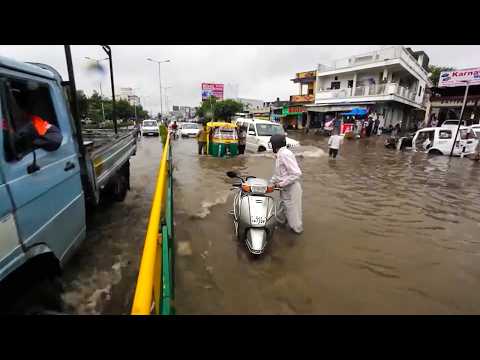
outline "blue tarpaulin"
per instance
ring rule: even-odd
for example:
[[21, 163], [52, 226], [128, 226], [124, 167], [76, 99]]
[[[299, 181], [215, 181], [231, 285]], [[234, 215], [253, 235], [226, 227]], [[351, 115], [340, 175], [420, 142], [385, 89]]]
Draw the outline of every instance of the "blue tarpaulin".
[[350, 112], [344, 113], [340, 114], [342, 115], [353, 116], [363, 116], [367, 114], [367, 110], [366, 110], [362, 108], [353, 108]]

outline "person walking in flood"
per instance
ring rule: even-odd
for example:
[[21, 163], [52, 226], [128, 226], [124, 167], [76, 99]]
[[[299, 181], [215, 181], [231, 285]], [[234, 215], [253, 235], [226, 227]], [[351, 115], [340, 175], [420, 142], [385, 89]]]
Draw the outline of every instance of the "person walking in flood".
[[343, 140], [341, 136], [337, 133], [339, 132], [334, 132], [330, 137], [328, 141], [329, 151], [329, 157], [333, 157], [335, 159], [337, 155]]
[[270, 137], [270, 142], [272, 146], [272, 150], [275, 155], [275, 164], [274, 173], [270, 181], [276, 187], [281, 189], [280, 195], [281, 203], [280, 210], [277, 214], [277, 220], [281, 223], [287, 222], [289, 227], [294, 233], [299, 234], [303, 232], [302, 209], [302, 188], [299, 181], [302, 175], [302, 172], [299, 167], [295, 156], [286, 146], [286, 139], [285, 135], [276, 134]]
[[238, 146], [239, 154], [244, 154], [246, 146], [246, 142], [247, 132], [246, 125], [241, 125], [238, 129]]
[[207, 131], [206, 122], [203, 122], [202, 127], [199, 132], [197, 136], [198, 146], [198, 154], [200, 155], [208, 153], [206, 148], [208, 132]]

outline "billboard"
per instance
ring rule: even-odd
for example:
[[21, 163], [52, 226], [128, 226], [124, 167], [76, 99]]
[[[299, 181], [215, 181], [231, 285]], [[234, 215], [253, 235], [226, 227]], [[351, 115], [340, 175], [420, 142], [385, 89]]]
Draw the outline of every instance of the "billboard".
[[223, 100], [224, 89], [224, 85], [223, 84], [203, 83], [202, 84], [202, 101], [207, 99], [208, 97], [213, 96], [217, 98], [219, 100]]
[[480, 84], [480, 68], [472, 68], [468, 69], [459, 70], [451, 71], [447, 71], [441, 72], [438, 87], [464, 86], [468, 83], [469, 85], [473, 85]]

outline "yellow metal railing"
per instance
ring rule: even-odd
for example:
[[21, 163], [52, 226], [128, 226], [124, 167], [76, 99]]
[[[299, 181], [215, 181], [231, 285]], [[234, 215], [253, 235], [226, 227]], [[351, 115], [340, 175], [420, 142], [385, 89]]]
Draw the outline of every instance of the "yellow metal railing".
[[[167, 197], [168, 175], [169, 171], [168, 164], [169, 156], [170, 136], [168, 134], [163, 150], [152, 203], [143, 252], [140, 265], [134, 298], [131, 313], [133, 315], [150, 315], [153, 302], [155, 305], [155, 313], [159, 314], [162, 295], [162, 237], [161, 226], [162, 212], [166, 207], [165, 205]], [[168, 239], [163, 240], [168, 242]]]

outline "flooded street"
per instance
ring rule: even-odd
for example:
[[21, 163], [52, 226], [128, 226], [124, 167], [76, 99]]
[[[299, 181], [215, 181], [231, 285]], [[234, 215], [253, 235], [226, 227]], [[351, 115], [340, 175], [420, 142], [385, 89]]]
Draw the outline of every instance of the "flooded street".
[[298, 152], [299, 164], [303, 172], [304, 233], [298, 237], [279, 227], [265, 255], [255, 260], [249, 256], [244, 245], [234, 239], [232, 220], [228, 213], [232, 200], [228, 178], [223, 174], [233, 169], [243, 174], [270, 178], [273, 168], [273, 155], [249, 155], [232, 159], [197, 157], [195, 140], [180, 139], [174, 143], [175, 174], [175, 210], [177, 254], [176, 271], [176, 306], [178, 314], [476, 314], [480, 313], [480, 239], [480, 191], [478, 185], [480, 165], [470, 160], [444, 157], [428, 157], [424, 154], [402, 153], [385, 149], [381, 138], [372, 138], [359, 141], [346, 141], [337, 160], [329, 160], [326, 154], [326, 138], [291, 133], [305, 147]]
[[[231, 205], [230, 179], [224, 175], [227, 170], [269, 178], [273, 169], [273, 154], [255, 154], [229, 159], [222, 159], [196, 155], [196, 142], [192, 139], [180, 139], [174, 142], [174, 203], [177, 252], [176, 265], [176, 309], [179, 314], [480, 314], [480, 239], [480, 191], [478, 187], [480, 164], [467, 159], [436, 157], [384, 149], [381, 137], [356, 141], [346, 141], [337, 160], [329, 160], [326, 155], [326, 138], [312, 135], [290, 134], [301, 142], [298, 159], [303, 172], [304, 234], [296, 236], [281, 228], [277, 230], [264, 255], [257, 259], [250, 257], [245, 246], [234, 238], [232, 221], [228, 211]], [[66, 267], [63, 277], [65, 311], [78, 314], [128, 314], [131, 307], [161, 149], [159, 138], [145, 138], [139, 143], [137, 154], [131, 161], [132, 188], [124, 202], [104, 206], [90, 217], [87, 239]]]
[[141, 139], [137, 146], [137, 155], [131, 158], [131, 188], [124, 202], [119, 202], [107, 204], [91, 214], [87, 224], [87, 237], [77, 252], [66, 266], [62, 279], [65, 291], [63, 298], [66, 312], [77, 314], [129, 314], [137, 278], [140, 259], [143, 248], [146, 230], [157, 172], [161, 156], [162, 147], [159, 138], [150, 137]]

